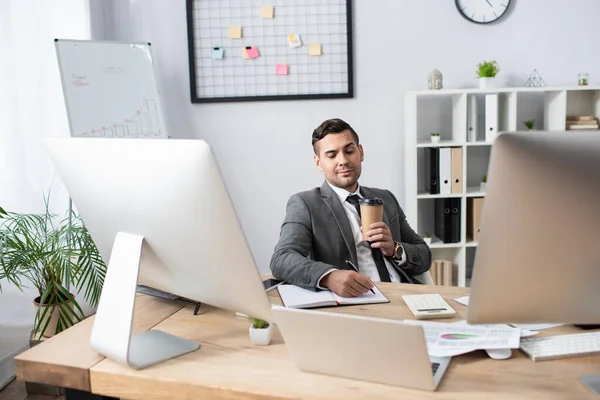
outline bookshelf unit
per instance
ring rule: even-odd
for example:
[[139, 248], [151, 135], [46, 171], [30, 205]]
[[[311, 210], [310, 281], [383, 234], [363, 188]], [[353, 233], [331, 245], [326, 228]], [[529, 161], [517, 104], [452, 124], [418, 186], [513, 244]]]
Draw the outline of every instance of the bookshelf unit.
[[[567, 116], [588, 115], [600, 118], [600, 86], [575, 86], [570, 87], [527, 87], [484, 89], [453, 89], [410, 91], [405, 93], [405, 199], [404, 208], [409, 224], [422, 236], [429, 232], [433, 235], [430, 247], [434, 258], [451, 260], [453, 264], [453, 285], [462, 287], [469, 286], [475, 255], [478, 243], [467, 235], [467, 204], [470, 197], [485, 197], [485, 192], [480, 189], [481, 178], [487, 171], [493, 141], [499, 132], [526, 131], [523, 120], [535, 119], [534, 130], [547, 131], [565, 131]], [[432, 194], [428, 192], [429, 168], [426, 148], [443, 148], [447, 147], [462, 148], [462, 160], [461, 191], [448, 194]], [[445, 243], [435, 236], [435, 200], [447, 198], [460, 198], [460, 239], [458, 243]], [[430, 138], [431, 131], [440, 133], [441, 141], [434, 144]], [[600, 134], [596, 129], [589, 134]]]

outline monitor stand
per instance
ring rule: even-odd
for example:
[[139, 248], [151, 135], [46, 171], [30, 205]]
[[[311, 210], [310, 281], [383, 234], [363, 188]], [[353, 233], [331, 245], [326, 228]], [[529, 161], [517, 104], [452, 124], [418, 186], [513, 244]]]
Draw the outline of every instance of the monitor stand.
[[199, 344], [178, 337], [159, 330], [149, 330], [132, 336], [132, 327], [138, 277], [144, 237], [130, 233], [118, 232], [115, 239], [97, 310], [90, 340], [91, 346], [94, 350], [112, 360], [135, 369], [141, 369], [195, 350], [199, 348]]
[[595, 395], [600, 396], [600, 374], [595, 374], [593, 375], [582, 375], [580, 378], [581, 382], [590, 390], [595, 394]]

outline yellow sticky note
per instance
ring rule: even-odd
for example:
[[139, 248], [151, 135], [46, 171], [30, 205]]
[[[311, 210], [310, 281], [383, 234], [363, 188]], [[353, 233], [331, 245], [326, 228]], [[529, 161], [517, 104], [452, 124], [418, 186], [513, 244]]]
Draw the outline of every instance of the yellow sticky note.
[[261, 9], [261, 18], [269, 19], [273, 19], [274, 17], [274, 7], [272, 6], [262, 6]]
[[314, 56], [319, 56], [322, 54], [321, 49], [321, 44], [319, 43], [315, 43], [317, 44], [309, 44], [309, 55]]
[[238, 39], [242, 37], [242, 28], [239, 26], [230, 26], [229, 29], [229, 38], [236, 39]]
[[296, 40], [296, 35], [294, 34], [290, 34], [288, 37], [288, 41], [291, 42], [295, 42]]
[[243, 59], [247, 59], [249, 58], [247, 52], [246, 47], [242, 47], [242, 57]]

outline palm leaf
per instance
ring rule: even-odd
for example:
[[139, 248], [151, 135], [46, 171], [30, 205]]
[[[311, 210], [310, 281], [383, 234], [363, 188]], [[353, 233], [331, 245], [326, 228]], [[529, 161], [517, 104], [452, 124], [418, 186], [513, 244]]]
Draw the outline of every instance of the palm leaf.
[[[38, 310], [35, 321], [36, 331], [44, 333], [47, 328], [47, 320], [43, 317], [48, 314], [50, 308], [57, 310], [58, 320], [57, 333], [85, 317], [82, 309], [66, 288], [73, 286], [79, 292], [83, 292], [84, 299], [93, 307], [97, 307], [106, 274], [106, 265], [102, 259], [90, 235], [79, 216], [74, 213], [61, 220], [49, 211], [49, 198], [44, 196], [45, 211], [39, 214], [22, 214], [7, 212], [0, 207], [0, 230], [3, 234], [0, 243], [0, 278], [5, 278], [8, 282], [22, 290], [26, 281], [31, 283], [39, 292], [42, 304], [50, 302], [58, 304]], [[72, 304], [63, 305], [59, 300], [72, 297]]]

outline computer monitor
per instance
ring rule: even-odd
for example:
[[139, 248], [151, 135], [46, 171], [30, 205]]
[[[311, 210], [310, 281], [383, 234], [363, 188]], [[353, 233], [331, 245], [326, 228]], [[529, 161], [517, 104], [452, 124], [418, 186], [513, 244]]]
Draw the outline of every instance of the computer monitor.
[[545, 323], [600, 324], [600, 134], [596, 131], [576, 131], [554, 132], [531, 131], [527, 132], [505, 133], [498, 136], [492, 147], [487, 186], [480, 226], [480, 237], [474, 264], [467, 318], [468, 323]]
[[200, 140], [77, 138], [54, 138], [46, 140], [50, 155], [74, 203], [108, 267], [91, 337], [91, 345], [98, 352], [120, 363], [139, 369], [196, 349], [199, 345], [155, 329], [131, 337], [131, 330], [136, 288], [138, 283], [218, 307], [243, 313], [268, 321], [272, 320], [271, 306], [219, 170], [208, 144]]

